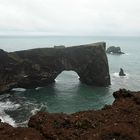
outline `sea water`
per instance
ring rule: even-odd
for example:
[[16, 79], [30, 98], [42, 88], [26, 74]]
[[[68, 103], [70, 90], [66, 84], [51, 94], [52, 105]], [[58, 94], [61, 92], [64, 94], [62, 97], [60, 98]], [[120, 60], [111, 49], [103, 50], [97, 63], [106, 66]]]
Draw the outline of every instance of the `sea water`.
[[[14, 93], [10, 94], [8, 93], [0, 96], [0, 119], [5, 122], [7, 122], [14, 126], [25, 126], [27, 123], [30, 116], [34, 114], [38, 111], [47, 111], [51, 113], [61, 112], [68, 113], [72, 113], [85, 110], [98, 109], [102, 108], [106, 104], [111, 104], [114, 100], [112, 93], [120, 88], [126, 88], [130, 90], [140, 90], [140, 37], [110, 37], [80, 36], [65, 36], [67, 37], [61, 36], [29, 36], [31, 37], [22, 36], [18, 37], [14, 36], [13, 37], [9, 36], [0, 36], [0, 48], [5, 50], [9, 52], [13, 51], [20, 50], [35, 48], [52, 47], [55, 45], [64, 45], [67, 47], [75, 45], [92, 43], [97, 42], [104, 41], [107, 43], [107, 47], [112, 46], [120, 46], [122, 50], [126, 54], [120, 55], [115, 55], [109, 54], [107, 55], [109, 63], [110, 74], [111, 78], [111, 85], [108, 87], [100, 87], [90, 86], [80, 83], [79, 78], [76, 72], [72, 71], [64, 71], [56, 78], [56, 82], [46, 87], [38, 87], [35, 89], [25, 90], [27, 89], [13, 89]], [[118, 74], [120, 68], [123, 68], [126, 75], [125, 77], [120, 77]]]

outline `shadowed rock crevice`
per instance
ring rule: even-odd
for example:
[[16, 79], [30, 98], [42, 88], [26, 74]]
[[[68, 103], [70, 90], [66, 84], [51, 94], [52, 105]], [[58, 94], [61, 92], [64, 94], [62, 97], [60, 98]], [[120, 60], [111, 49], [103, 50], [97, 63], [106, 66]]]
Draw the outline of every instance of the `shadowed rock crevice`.
[[62, 71], [67, 70], [72, 70], [76, 72], [79, 76], [81, 81], [86, 84], [91, 85], [104, 86], [108, 86], [110, 83], [110, 78], [107, 57], [105, 51], [105, 43], [96, 43], [94, 44], [90, 44], [71, 47], [63, 48], [43, 48], [27, 50], [14, 52], [9, 53], [2, 50], [0, 52], [0, 59], [1, 63], [0, 72], [0, 91], [1, 93], [9, 90], [14, 87], [29, 88], [34, 88], [38, 86], [45, 86], [53, 82], [54, 82], [55, 79]]

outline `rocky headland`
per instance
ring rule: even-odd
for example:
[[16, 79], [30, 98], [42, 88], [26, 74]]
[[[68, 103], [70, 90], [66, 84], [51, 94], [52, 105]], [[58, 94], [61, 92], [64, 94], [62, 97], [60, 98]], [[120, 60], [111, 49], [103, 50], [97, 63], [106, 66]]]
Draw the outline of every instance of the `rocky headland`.
[[31, 117], [28, 124], [28, 128], [14, 128], [6, 123], [0, 123], [0, 139], [3, 140], [86, 140], [139, 140], [140, 138], [140, 92], [132, 92], [124, 89], [120, 89], [119, 91], [113, 93], [115, 100], [112, 105], [106, 105], [103, 109], [94, 111], [95, 110], [79, 112], [69, 115], [60, 113], [54, 114], [50, 114], [46, 112], [39, 112], [35, 115]]
[[106, 43], [102, 42], [101, 43], [97, 43], [84, 45], [75, 46], [66, 48], [61, 46], [52, 48], [42, 48], [27, 50], [12, 52], [7, 52], [3, 50], [0, 50], [0, 93], [4, 93], [11, 90], [13, 88], [34, 88], [42, 86], [42, 87], [54, 82], [56, 77], [63, 71], [66, 70], [72, 70], [76, 72], [79, 76], [80, 77], [80, 81], [84, 83], [89, 85], [106, 86], [110, 85], [110, 79], [108, 63], [107, 57], [105, 51]]

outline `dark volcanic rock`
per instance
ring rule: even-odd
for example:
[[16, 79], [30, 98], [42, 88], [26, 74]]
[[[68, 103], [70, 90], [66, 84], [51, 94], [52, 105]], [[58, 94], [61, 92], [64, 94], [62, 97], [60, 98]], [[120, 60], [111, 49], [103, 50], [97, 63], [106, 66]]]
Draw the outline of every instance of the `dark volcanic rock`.
[[[134, 96], [134, 94], [132, 94], [132, 92], [128, 90], [124, 89], [120, 89], [120, 90], [113, 93], [113, 97], [116, 99], [125, 98]], [[135, 94], [135, 96], [136, 96], [136, 95]]]
[[35, 115], [31, 117], [28, 126], [39, 131], [46, 139], [50, 140], [54, 139], [55, 140], [59, 139], [62, 140], [70, 139], [68, 140], [124, 140], [139, 140], [140, 138], [140, 103], [140, 92], [132, 92], [124, 89], [120, 89], [120, 90], [114, 93], [115, 97], [115, 100], [112, 106], [106, 106], [101, 110], [93, 111], [84, 111], [69, 115], [63, 114], [51, 114], [43, 112], [39, 112]]
[[97, 43], [93, 44], [90, 44], [59, 49], [53, 48], [44, 48], [34, 49], [22, 51], [13, 52], [9, 53], [2, 50], [0, 50], [0, 62], [1, 60], [0, 67], [0, 93], [10, 90], [10, 89], [15, 87], [28, 88], [34, 88], [40, 86], [45, 86], [53, 82], [54, 82], [55, 79], [62, 71], [67, 70], [72, 70], [76, 72], [79, 76], [81, 81], [84, 83], [91, 85], [106, 86], [110, 84], [110, 77], [109, 73], [108, 62], [105, 51], [105, 43]]
[[126, 76], [126, 74], [125, 74], [123, 69], [121, 67], [120, 69], [119, 76]]
[[8, 124], [6, 123], [0, 123], [0, 140], [47, 140], [41, 135], [43, 134], [40, 134], [37, 130], [30, 128], [14, 128]]
[[107, 48], [106, 53], [112, 54], [110, 53], [115, 54], [124, 54], [121, 50], [121, 48], [120, 47], [110, 46], [111, 47]]

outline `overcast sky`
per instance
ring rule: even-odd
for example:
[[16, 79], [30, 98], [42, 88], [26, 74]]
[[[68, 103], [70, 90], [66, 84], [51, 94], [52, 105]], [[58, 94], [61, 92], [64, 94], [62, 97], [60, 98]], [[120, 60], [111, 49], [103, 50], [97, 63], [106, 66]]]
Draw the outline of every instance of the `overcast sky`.
[[58, 35], [120, 35], [122, 36], [127, 35], [140, 36], [140, 0], [0, 0], [0, 34], [35, 34]]

